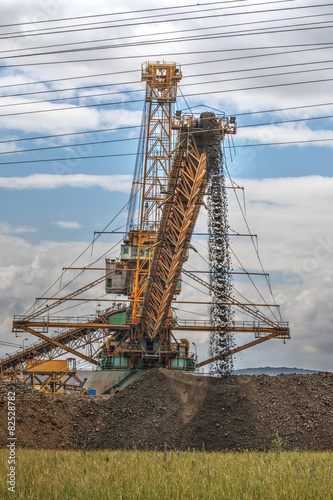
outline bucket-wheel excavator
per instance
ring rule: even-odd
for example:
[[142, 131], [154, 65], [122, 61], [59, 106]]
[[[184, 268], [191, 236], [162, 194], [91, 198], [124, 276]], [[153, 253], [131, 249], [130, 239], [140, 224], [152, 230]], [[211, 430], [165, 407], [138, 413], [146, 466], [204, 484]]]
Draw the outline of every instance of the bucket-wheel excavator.
[[[224, 328], [224, 333], [253, 332], [256, 339], [199, 363], [190, 351], [190, 343], [185, 339], [176, 340], [176, 330], [193, 331], [212, 331], [215, 327], [208, 321], [187, 320], [182, 324], [172, 315], [172, 304], [181, 290], [182, 272], [209, 290], [210, 283], [183, 268], [191, 248], [191, 239], [200, 210], [203, 205], [208, 183], [206, 141], [207, 128], [200, 118], [174, 111], [178, 84], [182, 77], [181, 68], [177, 63], [149, 62], [142, 65], [142, 79], [146, 84], [145, 109], [137, 160], [130, 199], [127, 230], [122, 241], [119, 259], [106, 258], [105, 270], [99, 278], [65, 296], [46, 299], [32, 312], [24, 316], [14, 318], [13, 331], [31, 333], [40, 339], [36, 344], [0, 360], [2, 378], [14, 376], [29, 367], [68, 353], [103, 368], [92, 372], [85, 387], [95, 387], [102, 393], [109, 392], [116, 387], [124, 385], [147, 370], [154, 367], [190, 371], [221, 358], [273, 338], [286, 339], [290, 336], [288, 324], [269, 319], [249, 302], [242, 303], [229, 295], [222, 297], [226, 304], [236, 307], [252, 317], [253, 321], [230, 321]], [[124, 306], [105, 310], [89, 319], [65, 318], [52, 315], [52, 311], [69, 300], [83, 299], [84, 292], [105, 283], [105, 292], [124, 296]], [[236, 119], [216, 116], [213, 121], [219, 149], [227, 135], [236, 134]], [[48, 334], [53, 328], [57, 329], [57, 334]], [[82, 347], [87, 347], [86, 352], [82, 353]], [[102, 341], [96, 348], [96, 341]]]

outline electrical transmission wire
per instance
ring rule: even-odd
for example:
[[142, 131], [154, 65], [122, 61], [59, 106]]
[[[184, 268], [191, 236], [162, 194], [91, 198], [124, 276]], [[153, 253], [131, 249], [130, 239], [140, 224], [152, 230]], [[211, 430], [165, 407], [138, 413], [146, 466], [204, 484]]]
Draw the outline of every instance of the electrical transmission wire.
[[[130, 198], [127, 202], [117, 213], [111, 220], [104, 228], [102, 232], [95, 234], [93, 240], [81, 253], [72, 263], [69, 268], [73, 267], [78, 260], [91, 248], [92, 249], [95, 242], [110, 226], [129, 205], [131, 204], [132, 200], [137, 194], [140, 188], [137, 188], [137, 190], [131, 194]], [[108, 254], [121, 243], [122, 239], [114, 245], [91, 263], [86, 267], [90, 268], [92, 266]], [[44, 293], [41, 298], [43, 298], [59, 281], [61, 286], [62, 279], [66, 271], [67, 270], [63, 270], [61, 274], [48, 288]], [[54, 297], [57, 295], [71, 284], [83, 274], [84, 270], [83, 269], [80, 273], [67, 283], [58, 290], [52, 297]], [[25, 316], [29, 314], [32, 309], [35, 313], [35, 308], [36, 304], [34, 304], [26, 311]], [[44, 301], [37, 309], [37, 312], [47, 301], [45, 298]]]
[[[322, 50], [329, 49], [333, 47], [332, 43], [319, 42], [319, 43], [294, 44], [256, 47], [227, 48], [209, 51], [186, 52], [180, 53], [172, 53], [168, 55], [186, 55], [206, 53], [223, 52], [251, 51], [256, 50], [279, 49], [283, 49], [283, 52], [277, 52], [247, 56], [244, 58], [262, 57], [293, 53], [304, 52], [316, 50]], [[121, 74], [134, 73], [138, 73], [140, 69], [134, 69], [132, 70], [128, 70], [112, 72], [94, 74], [74, 76], [48, 80], [43, 80], [28, 82], [2, 85], [0, 88], [8, 88], [51, 83], [61, 82], [70, 80], [87, 79], [105, 76], [111, 76]], [[182, 67], [205, 64], [208, 64], [233, 60], [233, 58], [229, 59], [218, 59], [210, 60], [206, 58], [205, 60], [191, 63], [183, 63]], [[288, 66], [289, 65], [278, 65], [259, 68], [253, 68], [254, 70], [261, 69], [270, 69]], [[306, 47], [305, 49], [293, 51], [286, 51], [285, 49], [291, 47]], [[249, 68], [247, 69], [239, 70], [235, 70], [235, 72], [252, 70]], [[147, 56], [136, 56], [139, 57], [152, 57], [149, 55]], [[189, 75], [189, 77], [197, 76], [199, 75]], [[309, 63], [299, 63], [302, 64], [311, 64]], [[134, 82], [125, 82], [129, 84]], [[205, 74], [201, 73], [202, 77]], [[57, 89], [60, 91], [63, 89]]]
[[[260, 257], [257, 245], [256, 245], [250, 229], [249, 224], [241, 203], [238, 196], [236, 189], [233, 189], [234, 194], [240, 211], [245, 224], [249, 235], [259, 263], [261, 269], [264, 274], [264, 277], [267, 283], [268, 288], [271, 296], [275, 305], [277, 305], [270, 282], [269, 278], [267, 275]], [[226, 171], [231, 184], [233, 185], [230, 173], [226, 162], [225, 165]], [[251, 282], [255, 287], [263, 300], [265, 299], [263, 297], [255, 285], [250, 275], [248, 275]], [[278, 320], [271, 308], [269, 307], [270, 310], [276, 320]], [[237, 260], [242, 267], [244, 269], [238, 257]], [[278, 308], [280, 316], [280, 320], [282, 321], [280, 310]]]
[[[139, 125], [131, 125], [133, 126], [114, 127], [101, 129], [87, 130], [83, 131], [49, 135], [28, 137], [21, 138], [0, 140], [0, 144], [5, 143], [28, 141], [64, 137], [71, 136], [114, 131], [128, 130], [142, 127]], [[282, 111], [305, 109], [316, 107], [333, 106], [333, 102], [329, 102], [327, 103], [322, 103], [300, 106], [281, 108], [240, 113], [234, 113], [235, 116], [242, 116], [260, 114], [269, 114]], [[268, 125], [284, 123], [288, 123], [290, 120], [282, 120], [284, 121], [262, 123], [258, 124], [253, 124], [238, 126], [238, 128], [263, 125]], [[217, 111], [220, 113], [225, 114], [222, 110], [208, 106], [204, 104], [198, 104], [200, 105], [191, 106], [192, 109], [199, 107], [203, 107]], [[299, 119], [299, 121], [313, 120], [316, 119], [324, 119], [329, 117], [331, 115], [324, 115], [326, 116], [315, 117], [311, 117]], [[92, 140], [89, 144], [96, 144]], [[292, 120], [293, 121], [298, 121], [297, 119]], [[80, 145], [84, 145], [81, 142]], [[62, 146], [66, 148], [66, 145]]]
[[[268, 88], [285, 87], [300, 85], [324, 83], [332, 81], [333, 78], [327, 78], [325, 79], [312, 80], [308, 81], [292, 82], [264, 85], [251, 87], [235, 88], [202, 92], [198, 93], [184, 94], [184, 98], [195, 97], [203, 95], [208, 95], [235, 92], [264, 89]], [[85, 108], [93, 108], [105, 106], [111, 106], [129, 104], [141, 102], [144, 102], [144, 99], [132, 99], [134, 100], [121, 101], [117, 101], [80, 105], [47, 109], [35, 110], [1, 114], [0, 118], [3, 117], [23, 115], [69, 110], [75, 110]]]
[[19, 344], [5, 341], [0, 341], [0, 346], [13, 347], [17, 347], [21, 348], [23, 347]]
[[[126, 44], [119, 44], [107, 47], [110, 49], [128, 48], [133, 47], [157, 45], [175, 43], [179, 44], [180, 43], [207, 40], [223, 39], [233, 37], [254, 35], [256, 36], [299, 31], [321, 29], [331, 29], [333, 25], [325, 26], [300, 27], [300, 25], [295, 25], [295, 28], [291, 29], [274, 30], [270, 28], [266, 28], [264, 31], [250, 30], [242, 32], [224, 32], [221, 34], [202, 37], [187, 37], [187, 39], [180, 39], [178, 38], [147, 42], [138, 42]], [[46, 65], [84, 63], [119, 59], [119, 58], [123, 59], [124, 55], [116, 57], [100, 57], [70, 60], [51, 60], [26, 63], [28, 62], [20, 62], [19, 64], [1, 65], [0, 68], [8, 68]], [[128, 55], [125, 59], [134, 58], [145, 58], [150, 56], [138, 56]], [[15, 56], [11, 56], [8, 58], [21, 58], [30, 56], [20, 55]], [[52, 53], [38, 53], [33, 56], [46, 55], [52, 55]], [[322, 23], [326, 23], [329, 21], [325, 21]]]
[[[104, 144], [124, 142], [129, 141], [135, 141], [140, 139], [140, 137], [130, 137], [126, 138], [122, 138], [107, 140], [82, 142], [80, 143], [75, 143], [65, 144], [53, 146], [49, 146], [34, 148], [24, 149], [9, 151], [1, 151], [0, 155], [13, 154], [17, 154], [25, 152], [31, 152], [48, 150], [59, 149], [63, 149], [75, 147], [80, 147], [90, 145]], [[272, 122], [249, 124], [242, 125], [237, 127], [238, 129], [247, 128], [257, 127], [262, 126], [268, 126], [280, 124], [289, 123], [308, 121], [322, 119], [329, 119], [333, 118], [333, 115], [326, 115], [322, 116], [319, 116], [307, 118], [293, 119], [287, 120], [283, 120]], [[10, 141], [0, 141], [0, 143], [6, 143]], [[16, 140], [12, 138], [11, 142], [16, 142]], [[126, 127], [129, 128], [135, 128], [133, 127]], [[137, 128], [141, 128], [138, 125]]]
[[[98, 14], [60, 18], [44, 20], [39, 20], [27, 22], [14, 23], [10, 24], [1, 24], [0, 28], [14, 26], [25, 26], [31, 24], [41, 24], [53, 22], [73, 20], [82, 19], [88, 19], [104, 17], [108, 16], [125, 15], [139, 13], [143, 12], [162, 11], [174, 9], [186, 8], [193, 7], [197, 7], [198, 3], [194, 4], [182, 5], [177, 5], [166, 7], [162, 7], [146, 9], [135, 10], [118, 12], [113, 12], [101, 14]], [[222, 1], [201, 3], [202, 6], [211, 5], [218, 5], [245, 1], [247, 0], [226, 0]], [[281, 3], [286, 2], [292, 0], [282, 0], [274, 2], [269, 3]]]
[[[240, 291], [233, 286], [233, 291], [239, 295], [245, 302], [246, 303], [251, 303], [251, 301], [244, 296]], [[252, 315], [242, 309], [239, 311], [247, 316], [252, 318]], [[198, 254], [207, 265], [209, 265], [209, 262], [205, 259], [201, 253]], [[197, 244], [198, 244], [207, 250], [207, 248], [198, 241], [196, 240], [192, 240]], [[245, 271], [245, 270], [243, 266], [238, 268], [242, 270]], [[254, 308], [255, 311], [258, 312], [260, 311], [256, 308]], [[253, 282], [254, 287], [257, 289], [256, 285]], [[273, 314], [275, 319], [278, 321], [274, 314], [273, 312]], [[238, 306], [233, 306], [237, 309], [238, 309]], [[210, 288], [209, 287], [208, 283], [206, 283], [208, 288]], [[198, 291], [202, 292], [203, 291], [198, 289]], [[264, 302], [266, 301], [263, 298]], [[268, 304], [267, 307], [269, 307]], [[235, 256], [234, 252], [233, 253]], [[260, 293], [258, 290], [257, 291]]]
[[[261, 71], [271, 69], [277, 69], [301, 66], [305, 66], [321, 64], [325, 64], [333, 62], [333, 59], [327, 59], [325, 60], [318, 60], [314, 61], [290, 64], [281, 65], [265, 66], [232, 70], [228, 70], [193, 74], [186, 75], [186, 80], [203, 76], [207, 77], [212, 75], [233, 74], [254, 71]], [[51, 93], [57, 93], [71, 91], [76, 91], [84, 89], [91, 89], [105, 87], [113, 87], [137, 84], [142, 84], [142, 80], [134, 80], [136, 81], [131, 81], [112, 83], [107, 83], [84, 86], [79, 86], [66, 88], [50, 89], [41, 91], [27, 92], [23, 92], [15, 94], [7, 94], [0, 96], [0, 99], [5, 99], [11, 97], [17, 97]], [[312, 71], [316, 71], [332, 69], [332, 67], [325, 67], [323, 68], [316, 68], [309, 70], [299, 70], [295, 72], [286, 72], [278, 74], [261, 75], [262, 74], [245, 77], [243, 78], [259, 78], [280, 75], [294, 74], [299, 72]], [[72, 100], [84, 97], [82, 96], [73, 96]], [[49, 102], [49, 100], [45, 101], [32, 101], [35, 102]], [[209, 82], [201, 82], [200, 84], [211, 83]], [[121, 94], [128, 92], [126, 91], [120, 91]], [[194, 83], [184, 85], [194, 85]], [[132, 70], [136, 72], [137, 70]]]
[[[28, 57], [29, 56], [39, 55], [31, 52], [34, 50], [45, 49], [59, 47], [66, 47], [70, 45], [71, 49], [67, 51], [63, 51], [51, 52], [56, 54], [61, 53], [96, 50], [106, 49], [110, 46], [104, 46], [82, 47], [78, 49], [73, 49], [74, 46], [90, 43], [109, 42], [113, 40], [135, 39], [142, 38], [142, 35], [128, 35], [114, 38], [92, 39], [83, 41], [62, 43], [20, 48], [0, 51], [0, 54], [3, 54], [3, 58], [9, 58], [5, 55], [15, 52], [29, 51]], [[311, 19], [333, 15], [333, 13], [326, 13], [324, 14], [319, 14], [275, 19], [272, 19], [232, 24], [221, 26], [210, 26], [162, 32], [145, 34], [145, 37], [153, 37], [165, 35], [178, 34], [188, 32], [213, 30], [214, 29], [227, 28], [238, 26], [251, 24], [251, 26], [258, 24], [294, 20], [311, 18]], [[25, 56], [25, 54], [22, 54], [15, 57], [20, 57]]]
[[[28, 37], [31, 36], [41, 36], [77, 32], [105, 29], [112, 28], [112, 29], [136, 26], [144, 24], [145, 26], [171, 22], [178, 22], [198, 19], [198, 16], [190, 17], [187, 12], [182, 13], [178, 13], [172, 14], [164, 14], [156, 16], [144, 16], [140, 18], [131, 18], [124, 20], [127, 21], [120, 24], [109, 24], [106, 26], [96, 26], [97, 22], [92, 24], [96, 25], [92, 27], [85, 27], [88, 23], [81, 25], [77, 24], [73, 26], [66, 26], [65, 29], [57, 28], [43, 28], [35, 30], [26, 30], [24, 33], [20, 32], [12, 32], [0, 34], [0, 39]], [[230, 9], [230, 7], [222, 7], [210, 9], [204, 9], [191, 12], [190, 14], [196, 13], [200, 15], [200, 20], [210, 18], [227, 17], [243, 15], [251, 15], [264, 14], [270, 12], [276, 12], [314, 8], [318, 8], [332, 6], [332, 4], [322, 4], [314, 6], [284, 7], [284, 8], [267, 9], [217, 14], [216, 10], [223, 10]], [[179, 17], [176, 19], [171, 19], [171, 18], [159, 20], [155, 18], [167, 17], [171, 15], [181, 15], [187, 13], [187, 17]], [[201, 16], [202, 12], [212, 11], [212, 9], [215, 13], [211, 15]], [[143, 18], [144, 22], [134, 23], [127, 23], [131, 20], [138, 20]], [[49, 31], [57, 29], [59, 31]], [[76, 29], [67, 29], [72, 27]], [[237, 7], [241, 8], [244, 6], [239, 6]], [[97, 23], [100, 24], [106, 24], [104, 23]], [[154, 19], [150, 21], [149, 19]], [[250, 5], [254, 6], [255, 4]]]
[[[19, 49], [13, 49], [5, 51], [0, 51], [4, 60], [30, 57], [34, 57], [84, 52], [99, 50], [105, 50], [135, 46], [140, 46], [153, 45], [165, 43], [176, 43], [199, 40], [206, 40], [237, 35], [276, 33], [285, 32], [287, 28], [295, 28], [300, 29], [304, 27], [316, 29], [332, 21], [327, 19], [321, 22], [317, 21], [310, 23], [281, 25], [272, 27], [265, 27], [265, 32], [259, 31], [258, 28], [242, 31], [226, 31], [225, 28], [229, 28], [273, 22], [286, 21], [308, 18], [333, 16], [333, 13], [326, 13], [309, 16], [301, 16], [277, 19], [238, 23], [221, 26], [194, 28], [183, 30], [177, 30], [154, 34], [144, 35], [147, 37], [153, 37], [165, 35], [169, 35], [168, 39], [143, 40], [141, 35], [124, 36], [104, 39], [109, 42], [115, 40], [119, 42], [115, 45], [100, 45], [84, 47], [73, 47], [73, 45], [88, 43], [87, 41], [62, 44], [55, 44], [47, 46], [41, 46]], [[221, 33], [211, 33], [181, 37], [178, 35], [181, 33], [197, 31], [215, 30], [221, 28], [225, 31]], [[56, 50], [44, 52], [33, 52], [33, 50], [47, 48], [57, 47], [59, 46], [70, 46], [70, 48], [65, 50]], [[27, 54], [7, 55], [13, 52], [18, 52], [24, 50], [30, 52]], [[142, 40], [138, 41], [122, 43], [118, 41], [123, 40], [138, 39]], [[173, 34], [177, 34], [177, 38], [169, 38]], [[93, 40], [89, 43], [98, 43]]]
[[[0, 162], [0, 166], [8, 165], [29, 164], [42, 163], [47, 162], [64, 161], [82, 159], [95, 159], [100, 158], [123, 157], [128, 157], [135, 156], [138, 154], [135, 152], [131, 153], [105, 154], [102, 155], [80, 156], [69, 157], [53, 158], [40, 159], [28, 160], [16, 161]], [[234, 145], [226, 147], [226, 149], [233, 149], [254, 147], [269, 146], [292, 145], [302, 144], [321, 143], [327, 143], [333, 141], [333, 135], [332, 138], [320, 139], [314, 139], [291, 141], [284, 141], [268, 143], [261, 143]]]
[[[321, 71], [328, 71], [333, 69], [333, 65], [329, 67], [319, 68], [313, 68], [309, 69], [263, 75], [256, 75], [241, 77], [226, 78], [218, 80], [213, 80], [198, 82], [186, 83], [181, 86], [178, 86], [179, 91], [181, 91], [181, 87], [209, 85], [217, 83], [223, 83], [233, 81], [238, 81], [254, 79], [270, 78], [278, 76], [283, 76], [283, 77], [296, 74], [309, 73]], [[70, 100], [93, 99], [91, 98], [114, 95], [121, 95], [133, 93], [142, 93], [146, 91], [143, 89], [134, 89], [130, 90], [120, 90], [113, 92], [109, 92], [93, 94], [65, 97], [61, 97], [52, 99], [28, 101], [17, 102], [6, 104], [0, 104], [0, 108], [8, 107], [32, 105], [43, 103], [49, 103]], [[13, 95], [8, 95], [6, 96], [1, 96], [4, 98], [13, 97]], [[220, 73], [231, 73], [232, 71], [222, 72]], [[109, 84], [112, 85], [118, 86], [122, 84]], [[135, 83], [141, 83], [140, 81]], [[104, 87], [105, 85], [100, 85]]]

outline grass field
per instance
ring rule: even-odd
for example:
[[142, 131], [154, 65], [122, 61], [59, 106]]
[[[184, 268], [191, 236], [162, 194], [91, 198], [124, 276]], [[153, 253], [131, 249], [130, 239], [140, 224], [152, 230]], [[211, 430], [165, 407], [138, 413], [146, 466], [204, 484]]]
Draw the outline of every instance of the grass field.
[[265, 499], [285, 499], [289, 500], [302, 499], [328, 500], [333, 499], [333, 479], [332, 474], [333, 452], [284, 452], [277, 445], [273, 451], [263, 452], [216, 453], [193, 451], [182, 452], [165, 450], [161, 452], [113, 451], [50, 451], [16, 450], [16, 482], [15, 493], [8, 491], [7, 477], [9, 470], [7, 450], [0, 450], [0, 499], [12, 498], [25, 500], [110, 499], [137, 500], [164, 499], [203, 499], [207, 500], [226, 499], [238, 500]]

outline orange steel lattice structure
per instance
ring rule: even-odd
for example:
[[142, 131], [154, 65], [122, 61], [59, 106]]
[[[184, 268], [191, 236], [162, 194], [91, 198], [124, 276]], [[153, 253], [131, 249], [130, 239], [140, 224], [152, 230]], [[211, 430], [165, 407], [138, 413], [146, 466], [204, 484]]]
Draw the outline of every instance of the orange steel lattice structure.
[[155, 244], [164, 200], [163, 189], [167, 186], [171, 170], [172, 144], [172, 113], [177, 94], [177, 84], [182, 78], [180, 66], [176, 64], [160, 63], [144, 63], [142, 67], [142, 80], [146, 82], [146, 102], [148, 103], [146, 141], [143, 175], [141, 181], [141, 194], [140, 223], [138, 232], [131, 233], [130, 241], [132, 245], [137, 245], [138, 252], [137, 261], [137, 268], [134, 281], [132, 319], [133, 323], [137, 323], [141, 315], [141, 307], [147, 285], [147, 281], [153, 249]]

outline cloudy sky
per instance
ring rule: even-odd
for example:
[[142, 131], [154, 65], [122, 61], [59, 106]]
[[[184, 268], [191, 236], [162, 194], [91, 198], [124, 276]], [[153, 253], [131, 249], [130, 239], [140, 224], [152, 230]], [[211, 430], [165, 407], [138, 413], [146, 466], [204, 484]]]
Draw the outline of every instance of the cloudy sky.
[[[13, 315], [24, 314], [42, 294], [54, 294], [63, 286], [67, 292], [99, 276], [95, 271], [78, 276], [78, 271], [67, 271], [59, 281], [63, 267], [86, 265], [95, 261], [102, 267], [104, 256], [118, 256], [120, 235], [103, 235], [91, 246], [94, 233], [105, 229], [122, 231], [126, 222], [126, 205], [131, 185], [143, 106], [144, 86], [141, 82], [141, 64], [146, 61], [164, 60], [181, 64], [183, 76], [176, 109], [197, 113], [213, 108], [218, 113], [237, 117], [238, 132], [233, 145], [226, 142], [226, 161], [231, 177], [244, 191], [229, 192], [230, 226], [236, 232], [247, 231], [239, 205], [245, 210], [251, 233], [256, 234], [261, 259], [284, 319], [290, 323], [292, 339], [284, 345], [282, 341], [271, 341], [236, 355], [236, 367], [263, 366], [284, 366], [331, 370], [333, 346], [331, 324], [333, 319], [332, 266], [333, 249], [332, 210], [333, 177], [332, 172], [333, 133], [332, 128], [333, 4], [301, 0], [200, 2], [180, 4], [172, 0], [150, 1], [96, 2], [52, 0], [3, 0], [0, 5], [1, 20], [0, 107], [0, 356], [16, 348], [2, 343], [29, 344], [36, 340], [30, 335], [17, 338], [10, 332]], [[235, 271], [242, 267], [254, 272], [261, 270], [250, 238], [231, 238]], [[187, 268], [205, 269], [206, 239], [198, 237], [192, 242], [198, 253], [192, 252]], [[260, 299], [252, 284], [235, 274], [235, 289], [254, 302]], [[93, 314], [95, 304], [64, 309], [63, 315]], [[208, 297], [184, 282], [182, 300]], [[191, 338], [197, 345], [202, 359], [207, 349], [207, 336], [195, 334]], [[269, 304], [273, 300], [263, 278], [257, 278], [256, 285]], [[180, 318], [193, 317], [190, 305], [178, 304], [176, 313]], [[205, 320], [208, 307], [204, 305], [194, 312]], [[199, 228], [205, 230], [207, 213], [200, 213]], [[104, 295], [101, 288], [90, 292], [92, 297]], [[239, 343], [253, 338], [238, 336]]]

